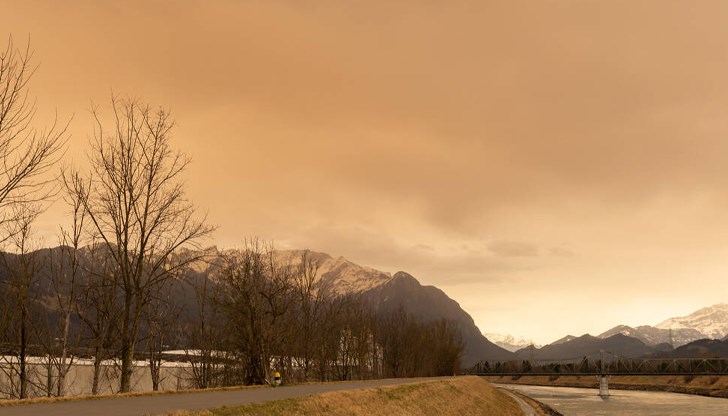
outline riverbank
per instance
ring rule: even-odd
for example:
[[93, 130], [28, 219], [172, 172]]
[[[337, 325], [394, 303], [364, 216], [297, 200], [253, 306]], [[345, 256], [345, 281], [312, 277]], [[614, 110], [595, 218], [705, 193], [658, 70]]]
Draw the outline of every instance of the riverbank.
[[[609, 383], [610, 389], [653, 391], [658, 391], [693, 394], [711, 397], [728, 398], [728, 376], [611, 376]], [[485, 380], [492, 383], [533, 385], [563, 387], [598, 388], [598, 382], [595, 376], [484, 376]]]

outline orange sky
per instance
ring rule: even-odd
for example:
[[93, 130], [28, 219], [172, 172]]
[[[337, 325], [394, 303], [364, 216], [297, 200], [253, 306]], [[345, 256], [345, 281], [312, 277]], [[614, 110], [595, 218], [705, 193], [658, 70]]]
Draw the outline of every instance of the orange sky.
[[[509, 333], [547, 343], [566, 334], [599, 333], [617, 324], [649, 324], [727, 299], [728, 285], [728, 23], [728, 3], [720, 1], [411, 1], [63, 1], [0, 0], [0, 34], [23, 44], [29, 34], [39, 68], [31, 86], [38, 103], [40, 125], [57, 109], [61, 118], [73, 117], [67, 158], [80, 163], [92, 128], [89, 107], [107, 102], [111, 91], [170, 108], [177, 122], [174, 142], [194, 158], [188, 181], [189, 195], [219, 228], [214, 241], [221, 246], [234, 246], [250, 235], [272, 240], [281, 248], [311, 248], [387, 271], [407, 270], [425, 283], [439, 286], [471, 313], [482, 331]], [[64, 207], [56, 203], [38, 225], [49, 237], [63, 219]]]

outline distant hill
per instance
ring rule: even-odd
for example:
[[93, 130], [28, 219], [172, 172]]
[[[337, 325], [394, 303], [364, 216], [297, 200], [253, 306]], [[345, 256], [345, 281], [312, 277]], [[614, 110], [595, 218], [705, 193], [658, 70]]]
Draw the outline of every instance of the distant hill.
[[620, 334], [616, 334], [607, 338], [599, 338], [587, 334], [582, 336], [567, 340], [563, 342], [550, 344], [540, 348], [534, 348], [528, 347], [515, 352], [519, 359], [530, 359], [543, 360], [552, 359], [556, 360], [569, 359], [576, 359], [581, 357], [596, 358], [600, 356], [602, 350], [624, 357], [638, 358], [653, 353], [654, 349], [637, 339]]
[[655, 354], [660, 357], [681, 358], [728, 358], [728, 341], [707, 339], [701, 339], [682, 346], [670, 352], [665, 352], [661, 354]]
[[621, 334], [639, 339], [646, 344], [652, 346], [664, 343], [678, 346], [686, 344], [695, 340], [707, 337], [696, 329], [690, 328], [664, 329], [646, 325], [636, 327], [636, 328], [623, 325], [619, 325], [599, 335], [598, 338], [607, 338], [617, 334]]

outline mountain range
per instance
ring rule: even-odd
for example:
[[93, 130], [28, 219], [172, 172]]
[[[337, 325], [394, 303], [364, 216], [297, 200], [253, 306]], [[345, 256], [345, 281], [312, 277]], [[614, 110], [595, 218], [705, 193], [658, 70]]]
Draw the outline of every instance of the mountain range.
[[728, 335], [728, 304], [722, 303], [700, 309], [686, 316], [671, 318], [652, 326], [646, 325], [635, 327], [619, 325], [599, 335], [600, 338], [606, 338], [615, 334], [619, 333], [639, 339], [648, 345], [657, 345], [661, 343], [667, 343], [678, 347], [700, 339], [722, 339]]
[[[309, 252], [309, 256], [319, 264], [318, 272], [322, 282], [331, 286], [333, 291], [340, 294], [361, 293], [375, 309], [390, 310], [399, 307], [425, 321], [443, 318], [456, 323], [461, 330], [465, 347], [463, 364], [466, 368], [481, 360], [498, 361], [516, 359], [566, 359], [586, 356], [598, 357], [602, 349], [626, 357], [661, 356], [727, 356], [722, 354], [723, 342], [694, 342], [708, 338], [721, 338], [728, 335], [728, 304], [720, 304], [701, 309], [687, 316], [668, 319], [654, 326], [645, 325], [634, 328], [624, 325], [617, 326], [597, 336], [583, 335], [579, 337], [568, 335], [543, 347], [538, 346], [523, 338], [489, 333], [484, 335], [478, 329], [471, 316], [441, 290], [433, 286], [423, 286], [411, 275], [402, 271], [392, 274], [356, 264], [342, 257], [333, 257], [325, 253]], [[300, 259], [302, 250], [277, 251], [276, 256], [284, 263], [294, 263]]]
[[541, 348], [529, 347], [517, 351], [516, 354], [520, 359], [534, 359], [538, 360], [551, 359], [557, 360], [572, 359], [577, 359], [585, 356], [589, 358], [599, 357], [602, 350], [607, 351], [625, 357], [640, 357], [653, 353], [654, 349], [648, 346], [641, 341], [635, 338], [620, 334], [616, 334], [606, 338], [598, 338], [587, 334], [558, 344], [550, 344]]
[[[308, 251], [308, 256], [318, 264], [318, 274], [323, 284], [329, 285], [334, 292], [340, 294], [360, 294], [377, 310], [389, 311], [400, 308], [424, 321], [443, 319], [456, 323], [461, 331], [465, 347], [463, 366], [467, 368], [480, 360], [498, 361], [516, 359], [565, 359], [581, 357], [598, 357], [601, 350], [628, 357], [659, 356], [663, 357], [682, 356], [723, 356], [723, 342], [695, 341], [728, 336], [728, 304], [719, 304], [701, 309], [687, 316], [668, 319], [654, 326], [646, 325], [635, 327], [619, 325], [597, 336], [583, 335], [579, 337], [568, 335], [545, 346], [534, 345], [524, 338], [488, 333], [483, 335], [475, 324], [471, 316], [441, 290], [433, 286], [424, 286], [413, 276], [403, 271], [392, 274], [356, 264], [342, 257], [333, 257], [324, 253]], [[282, 250], [276, 252], [276, 257], [283, 263], [295, 264], [301, 257], [303, 250]]]
[[619, 325], [597, 336], [586, 334], [579, 337], [568, 335], [543, 347], [526, 346], [514, 352], [519, 359], [572, 359], [581, 357], [598, 358], [602, 350], [625, 357], [697, 358], [728, 357], [728, 304], [718, 304], [703, 308], [687, 316], [668, 319], [654, 326], [646, 325], [634, 327]]
[[652, 346], [646, 344], [638, 339], [619, 333], [606, 338], [595, 337], [587, 334], [580, 337], [575, 337], [559, 344], [550, 344], [541, 348], [530, 346], [516, 351], [516, 357], [520, 360], [572, 360], [585, 357], [591, 359], [599, 359], [602, 350], [621, 357], [636, 358], [728, 358], [728, 340], [700, 339], [674, 349], [668, 344], [664, 343]]
[[666, 329], [646, 325], [635, 327], [631, 327], [624, 325], [619, 325], [597, 336], [599, 338], [607, 338], [617, 334], [621, 334], [638, 339], [648, 345], [656, 345], [664, 343], [675, 346], [681, 346], [696, 340], [707, 338], [707, 336], [696, 329], [692, 328]]
[[[445, 319], [455, 324], [460, 329], [464, 346], [463, 365], [466, 369], [481, 360], [498, 361], [517, 359], [565, 359], [597, 355], [601, 349], [629, 357], [655, 356], [666, 357], [699, 356], [703, 357], [728, 356], [724, 344], [728, 346], [728, 304], [719, 304], [701, 309], [687, 316], [668, 319], [654, 326], [646, 325], [634, 327], [619, 325], [597, 336], [585, 335], [578, 337], [568, 335], [543, 347], [531, 345], [527, 339], [488, 333], [485, 337], [475, 324], [471, 316], [455, 301], [439, 288], [422, 284], [413, 276], [403, 271], [392, 274], [356, 264], [342, 257], [333, 257], [328, 254], [308, 251], [307, 255], [318, 265], [317, 271], [321, 284], [326, 285], [336, 294], [359, 294], [376, 310], [391, 311], [399, 308], [423, 321]], [[281, 263], [294, 265], [301, 260], [302, 250], [280, 250], [275, 252], [276, 259]], [[185, 285], [180, 285], [179, 305], [193, 305], [195, 297]], [[205, 251], [206, 261], [231, 251], [222, 252], [212, 248]], [[204, 279], [203, 265], [196, 271], [194, 263], [191, 272]]]
[[[494, 344], [484, 337], [472, 318], [459, 304], [437, 287], [420, 284], [414, 276], [402, 271], [392, 274], [358, 265], [342, 257], [333, 257], [325, 253], [306, 251], [307, 257], [317, 265], [317, 274], [320, 285], [325, 285], [334, 293], [339, 295], [354, 294], [360, 295], [374, 310], [391, 311], [401, 308], [405, 312], [424, 322], [444, 319], [456, 325], [461, 334], [464, 345], [462, 364], [466, 369], [480, 360], [506, 360], [515, 358], [513, 353]], [[186, 279], [207, 279], [206, 268], [222, 255], [236, 255], [236, 250], [221, 250], [211, 247], [203, 251], [181, 250], [175, 255], [201, 258], [191, 264]], [[168, 289], [176, 304], [186, 310], [193, 310], [196, 306], [196, 296], [190, 286], [181, 282], [173, 282], [172, 286]], [[274, 255], [277, 263], [293, 265], [300, 264], [304, 250], [275, 250]], [[44, 297], [46, 289], [50, 286], [48, 269], [37, 274], [37, 280], [31, 290], [40, 291]], [[44, 257], [60, 248], [38, 250], [39, 257]], [[0, 272], [0, 282], [9, 277]], [[13, 254], [4, 254], [12, 258]]]

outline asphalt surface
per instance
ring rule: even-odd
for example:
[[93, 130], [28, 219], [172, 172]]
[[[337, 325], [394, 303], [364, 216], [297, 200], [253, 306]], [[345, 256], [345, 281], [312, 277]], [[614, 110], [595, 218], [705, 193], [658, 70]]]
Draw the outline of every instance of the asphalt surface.
[[200, 410], [226, 406], [234, 406], [250, 403], [278, 400], [328, 392], [387, 386], [420, 382], [432, 379], [393, 379], [300, 385], [271, 388], [267, 387], [238, 390], [180, 393], [151, 396], [106, 398], [94, 400], [85, 400], [49, 403], [27, 404], [23, 405], [0, 407], [0, 416], [89, 416], [93, 415], [114, 416], [139, 416], [173, 412], [177, 410]]

